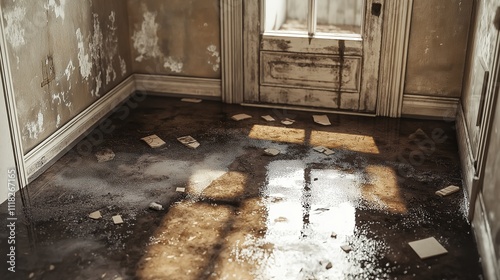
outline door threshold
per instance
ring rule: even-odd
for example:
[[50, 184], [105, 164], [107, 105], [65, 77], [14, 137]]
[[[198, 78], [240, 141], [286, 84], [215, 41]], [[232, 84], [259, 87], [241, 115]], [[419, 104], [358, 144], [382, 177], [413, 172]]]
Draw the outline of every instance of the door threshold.
[[313, 108], [300, 106], [279, 105], [269, 104], [264, 104], [244, 103], [239, 104], [242, 106], [262, 108], [279, 109], [289, 110], [302, 111], [320, 113], [326, 113], [346, 115], [357, 116], [372, 117], [376, 117], [376, 113], [367, 113], [353, 112], [330, 109]]

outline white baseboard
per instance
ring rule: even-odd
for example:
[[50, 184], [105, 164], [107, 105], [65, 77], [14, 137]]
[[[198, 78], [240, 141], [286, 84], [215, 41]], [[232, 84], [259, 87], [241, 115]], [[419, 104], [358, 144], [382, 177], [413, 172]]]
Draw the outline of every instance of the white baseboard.
[[93, 127], [103, 118], [109, 114], [119, 104], [131, 96], [135, 91], [135, 83], [133, 75], [129, 77], [67, 123], [24, 156], [25, 167], [29, 183], [34, 179], [50, 165], [50, 163], [56, 160], [83, 135]]
[[142, 91], [159, 95], [170, 95], [174, 94], [179, 95], [194, 96], [214, 98], [220, 99], [222, 90], [221, 79], [216, 79], [196, 78], [188, 77], [168, 76], [162, 75], [134, 74], [136, 85], [136, 91]]
[[404, 94], [402, 112], [402, 116], [421, 117], [427, 118], [442, 119], [455, 119], [459, 103], [459, 98], [442, 97], [438, 97], [418, 95], [408, 94]]
[[[496, 260], [495, 249], [488, 220], [486, 215], [482, 193], [479, 193], [475, 207], [472, 225], [477, 243], [477, 247], [482, 261], [483, 273], [486, 279], [500, 279], [500, 273], [498, 264]], [[467, 124], [462, 104], [459, 105], [456, 123], [457, 135], [463, 180], [463, 186], [467, 191], [469, 202], [474, 175], [474, 168], [472, 148], [468, 132]]]

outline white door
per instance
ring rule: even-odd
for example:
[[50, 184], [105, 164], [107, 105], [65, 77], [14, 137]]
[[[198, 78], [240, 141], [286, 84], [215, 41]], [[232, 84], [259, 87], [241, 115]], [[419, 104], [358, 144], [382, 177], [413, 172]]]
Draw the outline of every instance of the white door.
[[374, 113], [376, 109], [382, 26], [384, 0], [264, 0], [261, 7], [261, 32], [259, 50], [259, 72], [258, 95], [245, 96], [245, 102], [252, 102], [313, 107]]

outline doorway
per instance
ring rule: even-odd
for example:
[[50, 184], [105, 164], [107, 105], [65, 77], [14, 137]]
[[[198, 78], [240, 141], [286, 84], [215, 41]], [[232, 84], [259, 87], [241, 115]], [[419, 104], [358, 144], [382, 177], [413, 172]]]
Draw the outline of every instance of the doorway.
[[371, 113], [375, 113], [377, 101], [383, 10], [383, 0], [262, 0], [261, 5], [261, 27], [259, 39], [258, 66], [258, 94], [253, 93], [245, 96], [247, 102], [300, 106]]

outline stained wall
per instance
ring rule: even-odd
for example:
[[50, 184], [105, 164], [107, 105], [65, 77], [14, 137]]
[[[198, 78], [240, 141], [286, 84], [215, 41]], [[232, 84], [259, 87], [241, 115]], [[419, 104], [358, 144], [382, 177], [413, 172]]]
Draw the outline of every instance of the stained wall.
[[221, 61], [220, 54], [220, 11], [219, 0], [127, 0], [129, 15], [132, 70], [136, 73], [220, 79], [221, 75], [220, 65]]
[[462, 92], [462, 85], [467, 49], [467, 45], [473, 0], [414, 0], [410, 34], [404, 93], [428, 96], [447, 97], [460, 97]]
[[121, 0], [108, 0], [104, 1], [92, 0], [77, 1], [61, 0], [1, 0], [2, 16], [7, 44], [14, 92], [17, 108], [17, 118], [21, 128], [23, 149], [25, 154], [98, 99], [132, 73], [132, 65], [130, 57], [129, 32], [127, 7]]

